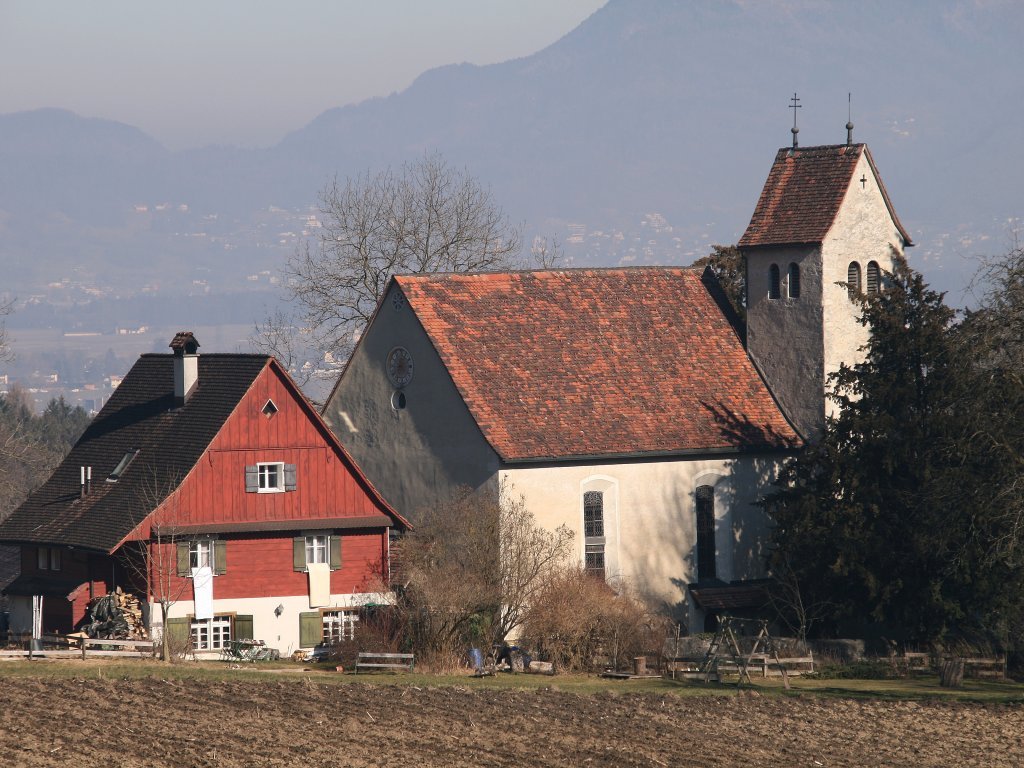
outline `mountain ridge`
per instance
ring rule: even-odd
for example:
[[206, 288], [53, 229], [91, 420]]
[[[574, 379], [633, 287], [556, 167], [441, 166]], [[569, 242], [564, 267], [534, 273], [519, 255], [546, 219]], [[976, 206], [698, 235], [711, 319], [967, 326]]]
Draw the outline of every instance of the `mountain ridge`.
[[[225, 269], [264, 269], [288, 255], [280, 243], [238, 245], [227, 224], [248, 227], [269, 207], [305, 211], [330, 179], [396, 165], [435, 150], [489, 187], [513, 220], [526, 222], [527, 234], [558, 235], [574, 263], [688, 263], [718, 243], [736, 242], [747, 222], [776, 151], [789, 142], [791, 93], [800, 94], [800, 144], [842, 143], [849, 91], [853, 91], [854, 140], [869, 143], [896, 208], [918, 245], [911, 261], [943, 289], [963, 285], [968, 268], [955, 257], [992, 247], [1023, 212], [1013, 169], [1024, 166], [1024, 152], [1014, 134], [1024, 100], [1019, 47], [1013, 45], [1013, 23], [1024, 15], [1010, 4], [970, 8], [955, 0], [902, 4], [899, 15], [881, 16], [886, 4], [754, 3], [671, 3], [654, 0], [612, 0], [561, 39], [531, 55], [491, 65], [451, 64], [426, 71], [400, 92], [326, 110], [270, 147], [255, 149], [215, 146], [172, 152], [133, 126], [56, 110], [0, 115], [0, 235], [0, 260], [25, 259], [36, 247], [101, 269], [104, 254], [147, 253], [158, 272], [171, 257], [183, 281], [215, 253]], [[142, 218], [136, 209], [157, 204], [188, 207], [177, 225], [206, 240], [169, 240], [176, 231]], [[651, 239], [645, 217], [658, 214], [668, 223]], [[65, 224], [54, 234], [38, 224], [56, 216]], [[29, 288], [45, 274], [39, 264], [22, 283]], [[211, 227], [225, 237], [227, 250], [216, 251]], [[18, 125], [43, 120], [32, 131]], [[93, 238], [100, 227], [109, 239]]]

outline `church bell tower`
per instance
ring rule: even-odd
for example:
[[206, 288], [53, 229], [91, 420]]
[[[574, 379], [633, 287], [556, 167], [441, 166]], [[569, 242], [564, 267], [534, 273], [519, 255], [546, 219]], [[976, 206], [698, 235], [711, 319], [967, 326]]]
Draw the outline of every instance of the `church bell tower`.
[[851, 295], [884, 290], [884, 275], [893, 269], [894, 259], [912, 244], [893, 207], [866, 144], [852, 143], [852, 123], [847, 124], [847, 144], [800, 148], [797, 144], [797, 128], [793, 128], [793, 146], [779, 149], [748, 227], [737, 245], [746, 258], [747, 350], [789, 419], [804, 437], [813, 441], [823, 432], [826, 417], [834, 407], [825, 397], [828, 378], [842, 363], [853, 364], [862, 359], [861, 347], [867, 342], [869, 331], [858, 322], [859, 310]]

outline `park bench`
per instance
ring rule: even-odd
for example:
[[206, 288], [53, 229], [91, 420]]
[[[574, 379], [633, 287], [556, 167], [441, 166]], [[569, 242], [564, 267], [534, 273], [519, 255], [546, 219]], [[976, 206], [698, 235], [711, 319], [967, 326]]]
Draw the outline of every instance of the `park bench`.
[[414, 653], [385, 653], [359, 652], [355, 667], [355, 672], [377, 669], [383, 669], [414, 672]]

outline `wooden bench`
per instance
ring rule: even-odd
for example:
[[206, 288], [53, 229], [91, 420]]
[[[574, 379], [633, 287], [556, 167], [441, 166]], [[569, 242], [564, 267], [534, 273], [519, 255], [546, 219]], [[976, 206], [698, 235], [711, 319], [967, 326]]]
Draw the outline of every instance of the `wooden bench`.
[[387, 669], [414, 672], [414, 653], [381, 653], [359, 652], [355, 667], [355, 673], [369, 669]]
[[980, 678], [987, 678], [1006, 679], [1006, 656], [998, 657], [976, 658], [964, 658], [965, 674], [966, 677]]

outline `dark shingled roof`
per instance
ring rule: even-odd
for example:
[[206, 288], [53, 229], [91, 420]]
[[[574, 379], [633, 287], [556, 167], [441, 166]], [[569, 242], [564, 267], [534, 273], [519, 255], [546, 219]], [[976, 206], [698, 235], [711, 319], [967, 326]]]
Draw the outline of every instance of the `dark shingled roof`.
[[395, 277], [486, 439], [504, 461], [516, 461], [792, 448], [800, 441], [752, 364], [719, 302], [718, 285], [698, 270], [675, 268], [635, 268], [533, 271], [501, 273], [401, 276]]
[[[190, 471], [254, 381], [272, 359], [263, 355], [231, 354], [209, 354], [198, 357], [199, 382], [185, 405], [176, 408], [173, 383], [173, 354], [148, 354], [141, 356], [54, 474], [0, 525], [0, 541], [12, 543], [62, 544], [110, 553], [173, 488], [154, 478], [176, 478], [178, 483]], [[105, 481], [127, 452], [138, 449], [139, 453], [117, 483]], [[92, 490], [84, 499], [80, 498], [80, 467], [92, 466]]]
[[784, 148], [779, 150], [748, 227], [738, 244], [740, 248], [762, 246], [822, 243], [833, 224], [860, 158], [866, 156], [894, 224], [907, 245], [911, 245], [911, 241], [896, 214], [866, 144], [853, 144], [795, 148]]

